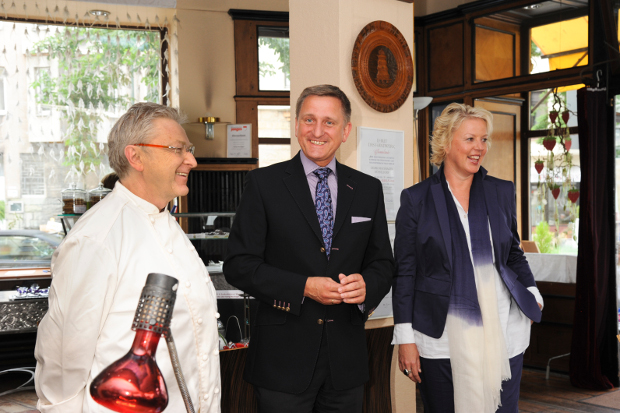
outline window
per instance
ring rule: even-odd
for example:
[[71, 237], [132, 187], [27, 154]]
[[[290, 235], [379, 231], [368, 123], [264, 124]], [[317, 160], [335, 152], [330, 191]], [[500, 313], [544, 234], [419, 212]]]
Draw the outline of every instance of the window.
[[577, 108], [575, 87], [568, 87], [569, 90], [553, 89], [534, 91], [530, 93], [530, 125], [528, 130], [530, 162], [529, 172], [530, 218], [530, 239], [534, 239], [542, 253], [577, 254], [577, 224], [579, 206], [580, 170], [579, 143], [577, 132]]
[[289, 33], [287, 27], [258, 27], [258, 51], [259, 73], [259, 89], [262, 91], [274, 90], [285, 91], [290, 91]]
[[268, 105], [258, 105], [258, 126], [259, 148], [259, 167], [267, 166], [290, 159], [290, 123], [291, 119], [290, 106]]
[[37, 159], [37, 155], [29, 154], [21, 154], [21, 180], [22, 196], [27, 196], [32, 195], [41, 196], [45, 195], [44, 163]]
[[588, 64], [588, 15], [576, 18], [560, 21], [531, 28], [530, 33], [531, 42], [530, 55], [530, 74], [540, 73], [580, 66], [584, 66]]
[[259, 166], [265, 166], [285, 160], [290, 159], [290, 82], [288, 13], [244, 10], [230, 10], [229, 13], [234, 20], [235, 28], [236, 84], [236, 123], [252, 123], [253, 144], [253, 157], [259, 157]]
[[79, 188], [87, 190], [95, 188], [103, 176], [110, 172], [107, 156], [107, 134], [117, 119], [129, 106], [138, 101], [160, 102], [162, 86], [161, 77], [161, 41], [164, 31], [154, 30], [112, 29], [93, 26], [60, 26], [42, 23], [0, 20], [0, 37], [5, 48], [1, 58], [7, 63], [0, 70], [0, 109], [7, 113], [0, 123], [0, 138], [4, 144], [1, 166], [5, 184], [0, 187], [0, 203], [7, 205], [22, 205], [19, 211], [6, 210], [6, 217], [0, 218], [0, 228], [18, 230], [38, 229], [44, 225], [58, 223], [57, 215], [62, 214], [61, 191], [75, 182]]
[[6, 71], [4, 67], [0, 67], [0, 116], [6, 115], [5, 90], [5, 77]]
[[[35, 82], [38, 86], [35, 89], [35, 93], [37, 98], [37, 102], [42, 102], [49, 101], [51, 97], [49, 94], [51, 89], [53, 88], [50, 67], [35, 67]], [[51, 116], [51, 108], [49, 104], [41, 103], [36, 103], [36, 112], [38, 116]]]

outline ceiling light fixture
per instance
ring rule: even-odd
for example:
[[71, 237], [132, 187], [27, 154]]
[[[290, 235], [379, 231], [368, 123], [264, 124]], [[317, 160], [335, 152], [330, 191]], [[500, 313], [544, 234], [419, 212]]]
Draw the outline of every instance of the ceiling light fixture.
[[111, 14], [109, 11], [101, 10], [89, 10], [88, 13], [94, 16], [101, 16], [105, 17], [110, 15]]
[[531, 4], [533, 5], [524, 6], [523, 9], [528, 10], [533, 10], [537, 9], [541, 7], [541, 4]]

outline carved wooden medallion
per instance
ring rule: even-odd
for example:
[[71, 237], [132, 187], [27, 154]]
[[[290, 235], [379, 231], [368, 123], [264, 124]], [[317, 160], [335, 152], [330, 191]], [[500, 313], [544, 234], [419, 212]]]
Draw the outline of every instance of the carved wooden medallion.
[[392, 24], [384, 21], [374, 21], [365, 26], [358, 36], [353, 50], [351, 63], [353, 78], [358, 91], [367, 104], [377, 111], [388, 113], [396, 110], [405, 102], [411, 90], [413, 82], [413, 65], [411, 53], [405, 38]]

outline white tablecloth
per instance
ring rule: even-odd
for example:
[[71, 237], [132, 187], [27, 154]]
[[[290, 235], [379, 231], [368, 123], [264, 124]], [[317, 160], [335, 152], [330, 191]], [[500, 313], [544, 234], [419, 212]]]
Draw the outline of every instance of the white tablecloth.
[[527, 259], [536, 281], [568, 283], [576, 283], [576, 277], [577, 255], [571, 255], [547, 254], [539, 253], [524, 253]]

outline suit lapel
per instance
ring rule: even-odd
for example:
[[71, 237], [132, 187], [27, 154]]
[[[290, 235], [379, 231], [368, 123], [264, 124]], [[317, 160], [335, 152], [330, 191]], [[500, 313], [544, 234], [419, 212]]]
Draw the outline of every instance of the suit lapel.
[[312, 198], [307, 179], [301, 161], [299, 152], [289, 163], [286, 169], [286, 173], [283, 179], [285, 185], [308, 223], [319, 240], [323, 243], [320, 227], [315, 207], [312, 201]]
[[334, 240], [339, 230], [348, 216], [348, 212], [354, 198], [356, 184], [355, 181], [351, 180], [349, 175], [345, 175], [344, 167], [343, 169], [337, 161], [338, 187], [337, 202], [335, 219], [333, 231]]
[[493, 242], [493, 247], [497, 264], [500, 260], [499, 250], [500, 230], [501, 227], [500, 222], [500, 216], [499, 205], [496, 186], [487, 181], [483, 177], [483, 185], [485, 197], [487, 211], [491, 228], [491, 235]]
[[453, 263], [450, 224], [445, 197], [441, 182], [440, 175], [441, 172], [437, 172], [433, 177], [433, 183], [431, 184], [431, 188], [441, 231], [451, 268], [453, 267]]

